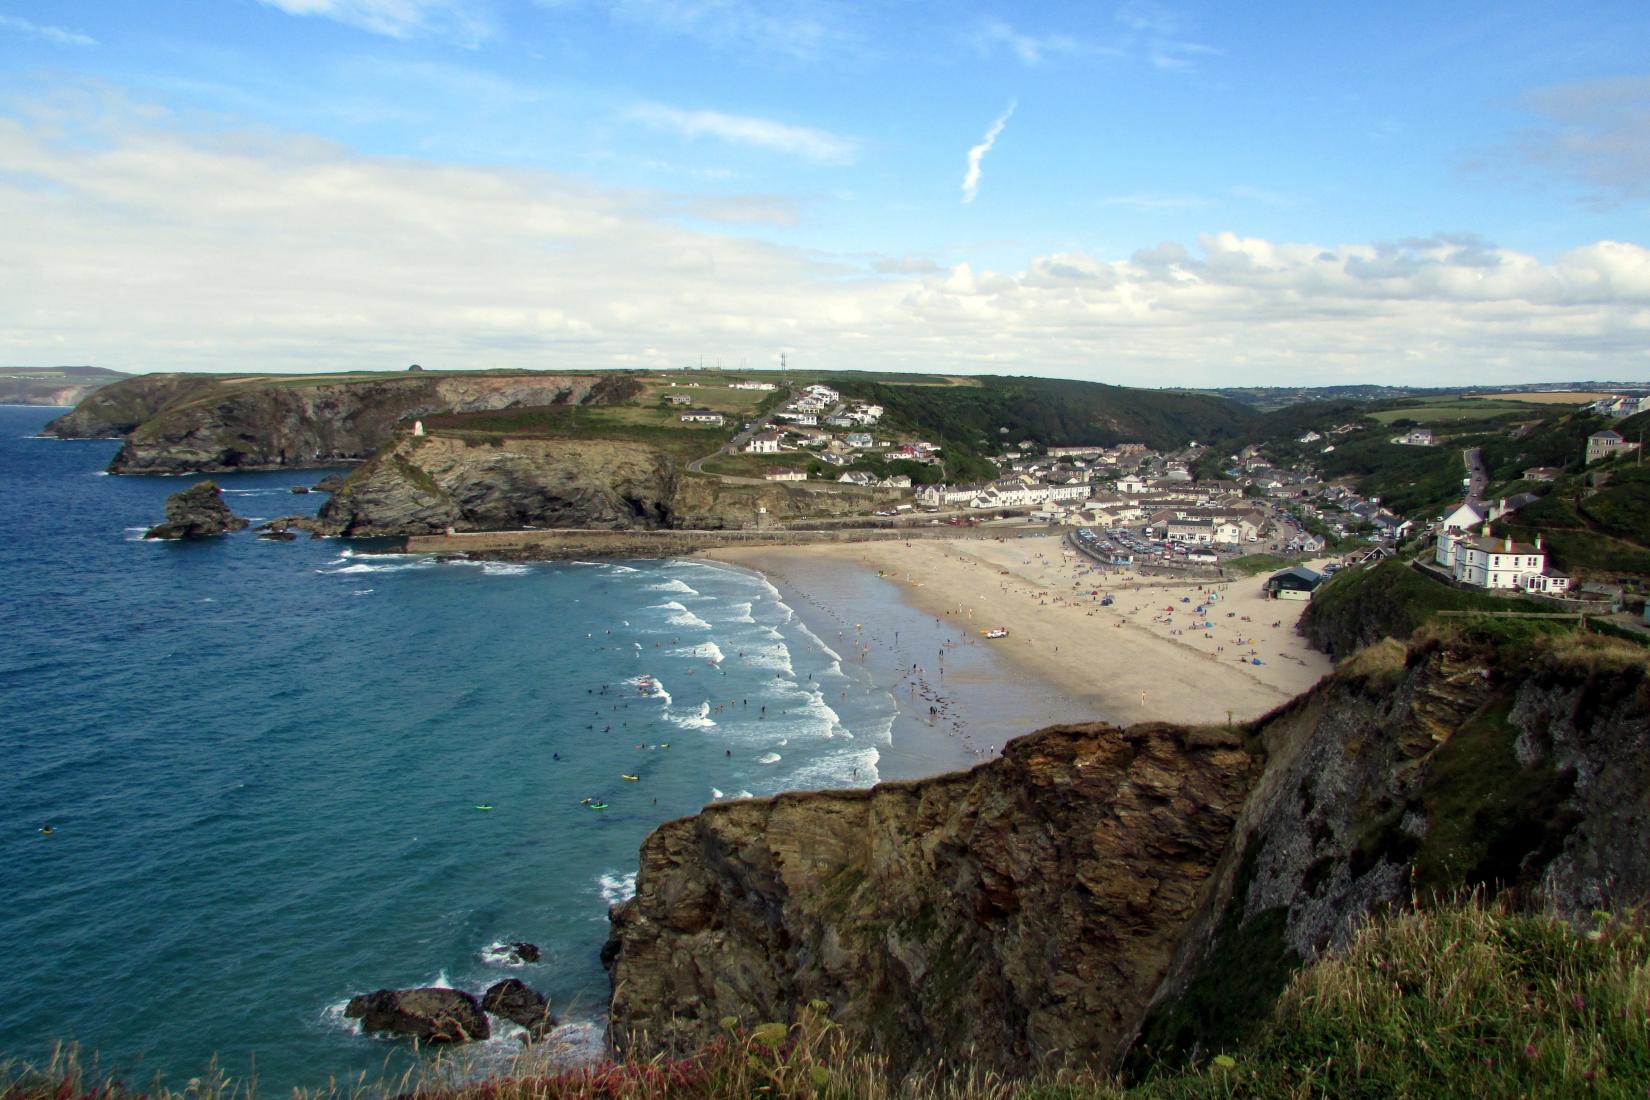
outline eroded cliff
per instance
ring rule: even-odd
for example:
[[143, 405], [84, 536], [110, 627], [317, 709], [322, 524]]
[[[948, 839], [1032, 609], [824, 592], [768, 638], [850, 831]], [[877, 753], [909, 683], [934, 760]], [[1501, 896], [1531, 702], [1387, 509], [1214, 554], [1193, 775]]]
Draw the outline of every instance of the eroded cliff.
[[412, 375], [336, 379], [254, 376], [149, 375], [107, 386], [44, 430], [64, 437], [125, 436], [127, 440], [109, 467], [115, 473], [173, 473], [313, 467], [362, 461], [391, 440], [398, 426], [418, 416], [544, 405], [600, 403], [625, 398], [636, 383], [619, 375], [486, 374], [434, 376]]
[[719, 805], [659, 828], [644, 845], [636, 897], [614, 913], [612, 1031], [615, 1047], [632, 1054], [694, 1047], [714, 1034], [723, 1015], [749, 1023], [788, 1018], [798, 1003], [827, 1000], [838, 1022], [900, 1063], [968, 1052], [987, 1064], [1018, 1071], [1059, 1058], [1103, 1059], [1130, 1033], [1161, 979], [1251, 785], [1256, 762], [1233, 734], [1145, 725], [1123, 730], [1099, 724], [1054, 728], [1011, 743], [1001, 758], [968, 772], [920, 782], [884, 784], [868, 792], [821, 792]]
[[1359, 915], [1480, 882], [1536, 892], [1570, 912], [1650, 893], [1650, 701], [1643, 649], [1589, 636], [1488, 641], [1469, 632], [1368, 649], [1304, 696], [1236, 734], [1161, 727], [1056, 727], [1011, 742], [1003, 758], [960, 775], [866, 791], [796, 795], [724, 805], [661, 827], [644, 843], [636, 896], [612, 914], [612, 1037], [627, 1054], [683, 1048], [710, 1036], [724, 1015], [749, 1023], [790, 1017], [796, 1005], [818, 997], [854, 1037], [905, 1062], [967, 1059], [1013, 1073], [1056, 1060], [1114, 1065], [1131, 1046], [1141, 1064], [1205, 1048], [1260, 1020], [1292, 967], [1338, 941]]
[[712, 476], [688, 474], [674, 457], [650, 444], [619, 439], [555, 439], [435, 434], [416, 437], [403, 432], [350, 477], [322, 510], [320, 519], [329, 531], [343, 535], [413, 535], [455, 531], [498, 531], [524, 528], [695, 529], [755, 528], [777, 521], [820, 519], [863, 511], [875, 501], [862, 491], [805, 489], [791, 485], [726, 483]]

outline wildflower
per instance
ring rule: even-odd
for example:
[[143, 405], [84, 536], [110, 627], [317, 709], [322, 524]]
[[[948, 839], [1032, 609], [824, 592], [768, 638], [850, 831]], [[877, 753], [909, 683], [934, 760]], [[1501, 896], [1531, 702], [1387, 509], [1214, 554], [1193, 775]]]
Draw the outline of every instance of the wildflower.
[[1526, 1057], [1532, 1059], [1536, 1057], [1537, 1051], [1533, 1043], [1527, 1043], [1524, 1048], [1524, 1053]]
[[1573, 1007], [1579, 1011], [1585, 1009], [1585, 1001], [1582, 995], [1578, 993], [1572, 995], [1571, 1002]]

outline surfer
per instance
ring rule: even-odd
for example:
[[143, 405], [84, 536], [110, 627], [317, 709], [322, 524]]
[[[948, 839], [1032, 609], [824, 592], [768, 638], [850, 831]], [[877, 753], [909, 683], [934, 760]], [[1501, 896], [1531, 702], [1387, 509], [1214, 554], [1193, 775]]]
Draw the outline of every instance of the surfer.
[[45, 836], [50, 836], [54, 834], [55, 830], [53, 826], [49, 824], [43, 824], [39, 830], [40, 835]]

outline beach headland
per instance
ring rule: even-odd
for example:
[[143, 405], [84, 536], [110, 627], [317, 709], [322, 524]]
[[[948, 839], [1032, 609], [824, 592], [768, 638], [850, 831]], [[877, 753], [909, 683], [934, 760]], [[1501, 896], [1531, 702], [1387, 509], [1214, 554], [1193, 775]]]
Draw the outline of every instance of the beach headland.
[[[1222, 724], [1256, 718], [1309, 688], [1333, 666], [1294, 632], [1305, 603], [1265, 599], [1263, 577], [1203, 581], [1154, 577], [1102, 567], [1070, 551], [1058, 534], [1014, 534], [1000, 538], [923, 539], [796, 546], [724, 547], [703, 556], [759, 570], [804, 601], [845, 611], [837, 602], [843, 568], [867, 572], [954, 645], [979, 669], [967, 678], [947, 672], [947, 687], [991, 720], [968, 722], [967, 749], [989, 755], [1006, 739], [1055, 722], [1104, 720], [1122, 726], [1147, 719], [1192, 724]], [[872, 629], [889, 610], [870, 604], [855, 622]], [[929, 660], [915, 659], [920, 668], [931, 668], [940, 652], [930, 644]], [[986, 639], [991, 629], [1007, 629], [1006, 637]], [[1006, 706], [991, 701], [1012, 694]]]

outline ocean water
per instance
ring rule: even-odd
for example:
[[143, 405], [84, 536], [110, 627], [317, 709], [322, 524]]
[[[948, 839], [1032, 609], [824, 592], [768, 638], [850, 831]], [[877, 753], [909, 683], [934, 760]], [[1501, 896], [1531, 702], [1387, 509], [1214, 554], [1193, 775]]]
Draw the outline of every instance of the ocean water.
[[[357, 1034], [340, 1010], [354, 992], [440, 982], [475, 991], [515, 975], [551, 997], [557, 1014], [598, 1027], [608, 988], [599, 960], [608, 906], [632, 890], [639, 842], [656, 825], [716, 799], [877, 781], [897, 703], [860, 661], [842, 659], [759, 575], [699, 562], [468, 564], [375, 555], [340, 541], [260, 542], [247, 533], [185, 545], [144, 542], [140, 534], [187, 479], [103, 476], [115, 442], [35, 439], [55, 410], [0, 407], [0, 485], [8, 517], [0, 544], [0, 885], [0, 1057], [42, 1059], [56, 1040], [76, 1041], [132, 1083], [161, 1072], [173, 1084], [202, 1072], [214, 1055], [230, 1075], [255, 1074], [265, 1090], [405, 1068], [406, 1045]], [[235, 511], [261, 519], [317, 507], [322, 497], [287, 492], [322, 475], [310, 472], [218, 476]], [[541, 945], [542, 962], [512, 969], [488, 956], [489, 946], [517, 939]], [[517, 1048], [509, 1033], [465, 1053], [479, 1068]]]

